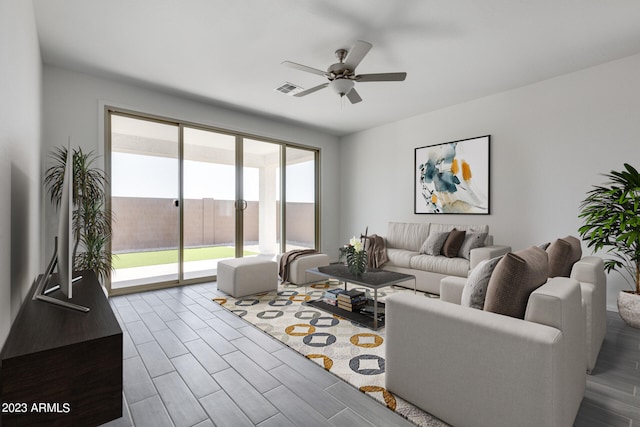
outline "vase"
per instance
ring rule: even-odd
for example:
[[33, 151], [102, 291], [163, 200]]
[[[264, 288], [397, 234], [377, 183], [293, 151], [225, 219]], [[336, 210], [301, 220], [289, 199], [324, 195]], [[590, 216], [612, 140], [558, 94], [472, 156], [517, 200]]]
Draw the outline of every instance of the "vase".
[[627, 291], [620, 291], [618, 295], [617, 304], [619, 313], [623, 320], [630, 326], [636, 328], [640, 328], [640, 295]]

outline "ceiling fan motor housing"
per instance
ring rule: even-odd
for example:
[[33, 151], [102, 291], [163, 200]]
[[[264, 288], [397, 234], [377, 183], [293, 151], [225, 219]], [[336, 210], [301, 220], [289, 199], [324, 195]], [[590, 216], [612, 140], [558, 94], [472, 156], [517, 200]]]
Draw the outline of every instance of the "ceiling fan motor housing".
[[339, 78], [349, 78], [354, 76], [353, 71], [347, 68], [344, 63], [335, 63], [328, 67], [327, 72], [331, 75], [330, 79]]
[[345, 49], [339, 49], [335, 51], [335, 55], [340, 62], [330, 65], [327, 71], [331, 75], [330, 80], [337, 78], [346, 78], [354, 76], [353, 70], [349, 70], [343, 62], [347, 55], [348, 51]]

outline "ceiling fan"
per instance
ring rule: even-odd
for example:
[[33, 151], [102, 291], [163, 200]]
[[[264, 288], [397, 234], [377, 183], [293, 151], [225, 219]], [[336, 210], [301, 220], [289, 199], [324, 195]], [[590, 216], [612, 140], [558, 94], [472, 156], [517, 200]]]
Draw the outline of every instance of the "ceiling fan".
[[404, 81], [406, 77], [406, 72], [367, 74], [354, 74], [357, 67], [372, 47], [372, 44], [365, 41], [357, 41], [349, 52], [345, 49], [339, 49], [335, 51], [335, 55], [340, 61], [329, 66], [326, 72], [319, 69], [288, 61], [281, 62], [283, 65], [303, 71], [322, 76], [330, 81], [300, 92], [294, 95], [296, 97], [302, 97], [322, 89], [329, 87], [342, 97], [346, 96], [352, 104], [363, 101], [354, 86], [356, 82]]

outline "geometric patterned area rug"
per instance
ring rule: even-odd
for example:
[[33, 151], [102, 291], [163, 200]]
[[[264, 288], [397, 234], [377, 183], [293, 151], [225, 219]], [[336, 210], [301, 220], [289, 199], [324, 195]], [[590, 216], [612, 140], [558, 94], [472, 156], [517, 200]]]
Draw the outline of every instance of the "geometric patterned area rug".
[[[443, 422], [391, 393], [385, 389], [385, 333], [383, 328], [376, 331], [366, 328], [339, 316], [302, 304], [306, 301], [321, 298], [328, 289], [345, 287], [334, 280], [329, 280], [307, 285], [280, 284], [278, 290], [236, 299], [230, 296], [212, 299], [217, 303], [269, 334], [394, 411], [419, 426], [447, 426]], [[400, 292], [414, 292], [405, 288], [397, 286], [391, 286], [378, 290], [378, 300], [383, 302], [388, 295]], [[368, 297], [372, 297], [368, 288], [348, 284], [348, 289], [357, 289], [366, 293]], [[418, 291], [416, 297], [438, 297]]]

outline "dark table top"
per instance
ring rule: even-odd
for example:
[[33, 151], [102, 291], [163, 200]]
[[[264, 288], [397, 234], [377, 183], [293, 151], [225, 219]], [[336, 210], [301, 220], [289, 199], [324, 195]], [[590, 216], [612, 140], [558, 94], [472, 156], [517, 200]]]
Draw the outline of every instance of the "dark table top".
[[331, 264], [329, 265], [310, 269], [307, 271], [327, 277], [341, 280], [371, 288], [380, 288], [408, 280], [415, 279], [415, 276], [402, 273], [394, 272], [381, 269], [367, 269], [362, 276], [357, 277], [351, 273], [346, 265], [342, 264]]

